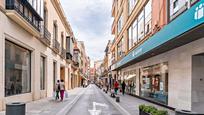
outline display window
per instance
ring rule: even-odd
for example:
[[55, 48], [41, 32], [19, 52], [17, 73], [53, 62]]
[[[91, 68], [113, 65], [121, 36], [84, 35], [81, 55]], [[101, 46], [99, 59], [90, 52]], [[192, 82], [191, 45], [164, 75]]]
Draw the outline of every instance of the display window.
[[167, 104], [168, 100], [168, 63], [166, 62], [164, 63], [158, 64], [142, 68], [140, 79], [140, 96], [141, 96], [150, 100], [158, 102], [163, 104]]

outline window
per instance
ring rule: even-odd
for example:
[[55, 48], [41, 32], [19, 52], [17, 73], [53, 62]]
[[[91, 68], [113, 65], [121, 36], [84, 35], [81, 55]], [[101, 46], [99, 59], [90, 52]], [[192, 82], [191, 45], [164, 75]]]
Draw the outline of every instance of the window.
[[118, 21], [118, 34], [122, 29], [123, 24], [122, 20], [123, 22], [122, 13]]
[[129, 41], [129, 51], [133, 46], [133, 36], [132, 38], [133, 34], [132, 36], [133, 32], [132, 31], [132, 27], [133, 26], [129, 27], [128, 31]]
[[181, 9], [181, 12], [185, 10], [184, 6], [186, 6], [187, 9], [187, 6], [186, 5], [189, 0], [171, 0], [170, 3], [170, 15], [171, 17], [175, 15], [176, 13], [178, 16], [178, 13]]
[[136, 19], [133, 24], [133, 44], [138, 42], [138, 23], [137, 19]]
[[57, 81], [56, 82], [57, 79], [56, 74], [57, 76], [57, 71], [56, 70], [57, 66], [57, 62], [54, 61], [53, 64], [53, 90], [55, 90], [55, 85]]
[[53, 30], [53, 37], [56, 41], [58, 38], [58, 28], [57, 23], [58, 22], [54, 21]]
[[151, 29], [151, 24], [152, 10], [152, 0], [149, 0], [149, 1], [145, 7], [145, 34], [149, 34]]
[[40, 88], [41, 90], [45, 90], [45, 57], [41, 56], [40, 61]]
[[12, 43], [13, 42], [6, 41], [5, 46], [5, 96], [9, 96], [16, 95], [20, 94], [27, 93], [31, 92], [31, 52], [28, 50], [17, 45]]
[[173, 3], [173, 7], [175, 10], [178, 6], [178, 0], [175, 0]]
[[142, 72], [140, 78], [141, 78], [140, 81], [141, 87], [140, 92], [141, 90], [140, 96], [144, 97], [150, 100], [158, 102], [163, 104], [167, 104], [168, 100], [168, 64], [169, 63], [165, 62], [163, 63], [162, 63], [154, 65], [147, 67], [142, 68]]
[[139, 14], [138, 19], [138, 40], [141, 40], [144, 36], [144, 10]]
[[129, 9], [128, 7], [129, 13], [130, 15], [135, 6], [138, 1], [139, 0], [128, 0], [128, 2], [129, 6], [128, 4]]
[[45, 28], [48, 28], [48, 12], [46, 8], [44, 8], [44, 24]]
[[118, 44], [117, 47], [117, 53], [118, 51], [117, 55], [119, 59], [120, 58], [124, 56], [125, 54], [125, 39], [123, 37]]
[[61, 32], [61, 45], [63, 49], [64, 47], [64, 32]]

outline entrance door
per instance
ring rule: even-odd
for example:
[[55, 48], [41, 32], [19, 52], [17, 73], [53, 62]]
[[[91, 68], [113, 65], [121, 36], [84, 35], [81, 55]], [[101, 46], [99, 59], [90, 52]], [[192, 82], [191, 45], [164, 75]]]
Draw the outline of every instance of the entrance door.
[[204, 108], [203, 110], [204, 104], [204, 54], [200, 54], [198, 55], [194, 55], [192, 58], [192, 91], [191, 89], [192, 97], [192, 111], [204, 113]]
[[60, 80], [64, 80], [65, 83], [65, 67], [60, 67]]

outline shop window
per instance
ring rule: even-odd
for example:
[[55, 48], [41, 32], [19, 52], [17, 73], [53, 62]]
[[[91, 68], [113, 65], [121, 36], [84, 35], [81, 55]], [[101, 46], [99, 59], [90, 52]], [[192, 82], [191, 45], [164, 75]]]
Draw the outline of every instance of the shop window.
[[40, 88], [41, 90], [45, 90], [45, 57], [41, 56], [40, 61]]
[[5, 96], [9, 96], [16, 95], [20, 94], [27, 93], [31, 92], [31, 53], [30, 51], [15, 44], [11, 42], [7, 41], [6, 40], [5, 47]]
[[142, 70], [140, 78], [141, 89], [139, 90], [141, 91], [140, 96], [141, 96], [148, 99], [159, 103], [166, 104], [167, 104], [168, 100], [168, 63], [166, 62], [164, 63], [158, 64], [147, 67], [142, 68]]

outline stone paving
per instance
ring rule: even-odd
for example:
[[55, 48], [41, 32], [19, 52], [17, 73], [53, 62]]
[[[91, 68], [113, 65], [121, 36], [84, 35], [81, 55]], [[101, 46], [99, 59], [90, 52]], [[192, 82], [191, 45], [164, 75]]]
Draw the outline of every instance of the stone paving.
[[[68, 96], [69, 94], [68, 98], [61, 102], [62, 101], [57, 101], [52, 98], [48, 98], [36, 101], [31, 102], [26, 104], [26, 115], [56, 115], [65, 107], [75, 99], [84, 89], [85, 88], [76, 88], [72, 90], [69, 90], [68, 92]], [[5, 111], [1, 111], [3, 112], [0, 112], [0, 115], [5, 115]]]
[[108, 92], [109, 93], [105, 95], [109, 95], [107, 97], [111, 99], [113, 102], [114, 100], [114, 103], [118, 104], [125, 110], [131, 115], [139, 115], [139, 105], [143, 104], [147, 105], [151, 105], [154, 106], [159, 109], [163, 110], [167, 110], [169, 114], [170, 115], [175, 115], [175, 112], [171, 110], [155, 104], [149, 102], [135, 97], [133, 96], [127, 95], [129, 94], [121, 95], [123, 94], [118, 94], [118, 95], [120, 98], [120, 102], [118, 103], [115, 101], [115, 98], [110, 97], [110, 93]]

